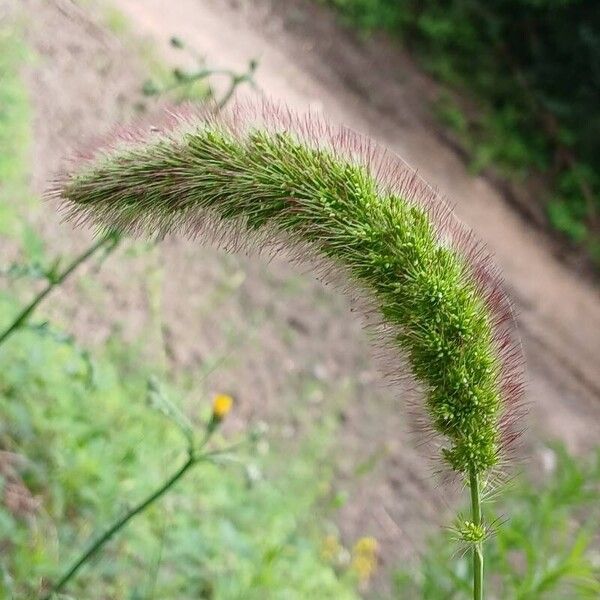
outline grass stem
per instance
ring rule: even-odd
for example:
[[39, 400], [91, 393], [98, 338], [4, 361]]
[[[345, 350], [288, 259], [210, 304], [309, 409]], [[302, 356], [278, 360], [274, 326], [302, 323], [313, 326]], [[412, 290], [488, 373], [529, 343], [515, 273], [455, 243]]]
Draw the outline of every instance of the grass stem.
[[[483, 543], [482, 541], [473, 542], [473, 600], [483, 600], [483, 572], [484, 566]], [[478, 528], [482, 525], [480, 486], [479, 476], [475, 470], [471, 470], [470, 475], [470, 484], [472, 515], [473, 524]]]
[[50, 600], [54, 594], [60, 592], [86, 562], [95, 554], [116, 534], [132, 519], [171, 489], [199, 459], [191, 450], [186, 461], [170, 478], [169, 478], [157, 489], [119, 519], [106, 531], [90, 544], [88, 548], [63, 575], [53, 587], [49, 594], [43, 597], [43, 600]]
[[41, 302], [49, 295], [54, 288], [60, 285], [84, 262], [104, 246], [108, 246], [115, 243], [115, 236], [114, 232], [109, 232], [88, 248], [73, 260], [64, 271], [55, 277], [49, 278], [46, 287], [25, 307], [22, 310], [13, 321], [0, 335], [0, 346], [14, 333], [25, 324], [30, 316]]

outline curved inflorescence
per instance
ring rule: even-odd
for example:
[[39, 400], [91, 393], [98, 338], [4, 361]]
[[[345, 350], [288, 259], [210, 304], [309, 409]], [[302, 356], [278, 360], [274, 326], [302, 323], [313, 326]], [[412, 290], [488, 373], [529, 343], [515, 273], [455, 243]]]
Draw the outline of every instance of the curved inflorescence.
[[521, 350], [513, 338], [512, 313], [500, 280], [483, 248], [453, 215], [442, 198], [401, 161], [348, 129], [329, 126], [313, 114], [298, 116], [287, 109], [266, 103], [239, 105], [223, 113], [188, 111], [179, 114], [167, 113], [160, 125], [119, 131], [108, 144], [88, 152], [56, 185], [70, 218], [130, 232], [161, 235], [177, 230], [194, 237], [210, 234], [231, 247], [252, 241], [262, 249], [276, 250], [289, 245], [325, 259], [365, 293], [377, 309], [403, 363], [407, 360], [424, 393], [429, 424], [443, 438], [443, 457], [453, 470], [465, 474], [484, 474], [500, 464], [508, 444], [513, 440], [521, 393]]

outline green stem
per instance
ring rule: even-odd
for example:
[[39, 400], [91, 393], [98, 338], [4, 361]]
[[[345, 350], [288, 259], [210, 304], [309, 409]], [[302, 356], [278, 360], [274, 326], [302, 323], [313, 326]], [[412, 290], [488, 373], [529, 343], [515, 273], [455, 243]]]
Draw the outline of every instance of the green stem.
[[158, 499], [164, 494], [193, 466], [199, 461], [199, 457], [190, 449], [187, 461], [166, 481], [156, 490], [114, 523], [106, 532], [93, 541], [89, 547], [81, 556], [65, 573], [53, 587], [50, 593], [43, 598], [43, 600], [50, 600], [53, 594], [60, 592], [86, 562], [97, 552], [136, 515], [142, 512], [151, 504]]
[[20, 312], [14, 320], [0, 335], [0, 346], [17, 330], [22, 327], [37, 307], [54, 288], [60, 285], [85, 261], [101, 248], [109, 242], [114, 243], [114, 233], [110, 232], [101, 238], [99, 240], [71, 262], [65, 270], [56, 277], [51, 278], [44, 289]]
[[[473, 600], [483, 600], [483, 572], [484, 566], [483, 543], [481, 541], [473, 543]], [[473, 469], [470, 473], [470, 485], [472, 512], [472, 519], [475, 526], [480, 527], [482, 523], [480, 487], [479, 476]]]
[[231, 99], [237, 87], [244, 82], [254, 83], [252, 77], [256, 67], [255, 63], [251, 62], [246, 72], [239, 74], [233, 71], [226, 69], [202, 69], [194, 73], [184, 75], [182, 79], [175, 82], [162, 88], [154, 93], [164, 93], [172, 91], [183, 86], [187, 86], [197, 81], [204, 80], [210, 76], [219, 75], [224, 75], [229, 77], [230, 81], [228, 89], [217, 103], [217, 108], [220, 110], [224, 108]]

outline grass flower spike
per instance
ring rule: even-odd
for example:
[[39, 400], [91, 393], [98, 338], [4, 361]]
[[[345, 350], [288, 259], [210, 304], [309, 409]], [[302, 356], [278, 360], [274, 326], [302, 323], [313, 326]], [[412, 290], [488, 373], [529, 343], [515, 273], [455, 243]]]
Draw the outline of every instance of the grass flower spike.
[[[87, 153], [62, 177], [55, 190], [64, 202], [66, 215], [78, 223], [91, 223], [132, 233], [159, 236], [178, 231], [188, 236], [215, 240], [229, 250], [249, 245], [270, 253], [291, 249], [297, 257], [323, 260], [329, 274], [341, 275], [379, 312], [386, 339], [390, 341], [398, 358], [396, 373], [403, 373], [408, 366], [423, 393], [426, 420], [441, 442], [441, 457], [452, 470], [462, 474], [478, 505], [481, 481], [501, 465], [515, 433], [521, 394], [521, 351], [513, 335], [511, 308], [487, 252], [452, 214], [444, 200], [399, 159], [347, 129], [330, 126], [314, 114], [296, 115], [287, 109], [263, 102], [256, 104], [240, 104], [221, 113], [189, 110], [177, 115], [168, 113], [160, 124], [118, 131], [108, 143]], [[482, 525], [479, 509], [472, 519], [475, 527]]]

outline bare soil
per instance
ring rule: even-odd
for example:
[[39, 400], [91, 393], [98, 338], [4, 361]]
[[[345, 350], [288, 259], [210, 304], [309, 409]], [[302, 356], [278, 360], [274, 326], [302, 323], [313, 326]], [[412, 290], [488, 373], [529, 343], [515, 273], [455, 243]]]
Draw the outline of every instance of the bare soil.
[[[339, 406], [343, 423], [336, 458], [339, 474], [337, 486], [350, 494], [337, 519], [347, 541], [368, 533], [381, 540], [386, 564], [415, 557], [426, 535], [451, 515], [457, 496], [440, 488], [429, 459], [414, 442], [401, 391], [383, 386], [362, 324], [349, 313], [347, 300], [281, 261], [231, 256], [180, 240], [171, 239], [143, 254], [121, 251], [82, 283], [74, 278], [46, 310], [88, 345], [100, 343], [117, 330], [128, 340], [143, 339], [139, 355], [161, 356], [177, 376], [188, 375], [199, 380], [197, 402], [212, 391], [229, 390], [239, 399], [238, 424], [258, 417], [281, 424], [281, 432], [293, 434], [300, 421], [297, 411], [318, 409], [330, 401]], [[487, 180], [471, 176], [457, 155], [442, 142], [426, 106], [436, 89], [401, 50], [385, 39], [361, 41], [342, 28], [325, 8], [302, 0], [271, 1], [267, 0], [112, 0], [112, 4], [127, 16], [134, 36], [151, 38], [166, 62], [183, 60], [167, 43], [176, 34], [200, 52], [211, 66], [244, 70], [250, 58], [259, 59], [257, 79], [261, 92], [298, 108], [317, 107], [333, 119], [368, 134], [398, 153], [447, 194], [460, 217], [484, 239], [504, 271], [507, 285], [516, 304], [527, 363], [528, 398], [531, 405], [525, 451], [534, 457], [546, 439], [562, 439], [572, 451], [583, 453], [600, 442], [600, 296], [596, 287], [565, 266], [555, 255], [546, 238], [531, 227]], [[28, 17], [27, 38], [38, 56], [26, 71], [35, 110], [32, 187], [38, 194], [71, 148], [133, 114], [135, 105], [146, 101], [139, 92], [147, 69], [128, 43], [103, 26], [102, 12], [67, 0], [20, 0]], [[33, 216], [53, 250], [74, 250], [85, 245], [90, 232], [75, 232], [47, 207]], [[379, 457], [364, 475], [355, 477], [356, 467], [372, 456]]]

